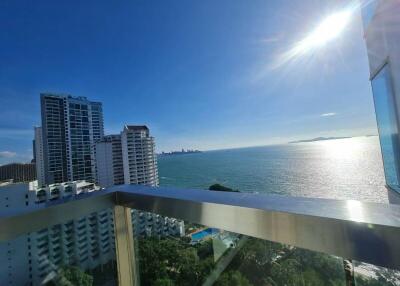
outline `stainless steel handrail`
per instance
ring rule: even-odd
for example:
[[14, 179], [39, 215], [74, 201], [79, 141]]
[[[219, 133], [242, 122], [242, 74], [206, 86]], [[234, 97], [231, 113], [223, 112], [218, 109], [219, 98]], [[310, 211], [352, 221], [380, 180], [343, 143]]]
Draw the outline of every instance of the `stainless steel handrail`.
[[241, 193], [236, 193], [168, 188], [160, 187], [156, 188], [136, 185], [122, 185], [67, 200], [63, 200], [41, 207], [8, 213], [0, 213], [0, 241], [8, 240], [21, 234], [34, 231], [51, 225], [60, 223], [109, 207], [119, 206], [151, 212], [259, 238], [331, 254], [345, 258], [361, 261], [396, 269], [400, 268], [400, 206], [383, 204], [367, 203], [356, 201], [290, 197]]
[[116, 204], [144, 211], [152, 212], [234, 232], [259, 238], [321, 252], [386, 267], [400, 269], [400, 206], [384, 204], [368, 203], [350, 200], [338, 200], [311, 198], [287, 197], [282, 196], [196, 190], [181, 190], [173, 188], [151, 188], [143, 186], [130, 186], [124, 185], [113, 188], [117, 191]]

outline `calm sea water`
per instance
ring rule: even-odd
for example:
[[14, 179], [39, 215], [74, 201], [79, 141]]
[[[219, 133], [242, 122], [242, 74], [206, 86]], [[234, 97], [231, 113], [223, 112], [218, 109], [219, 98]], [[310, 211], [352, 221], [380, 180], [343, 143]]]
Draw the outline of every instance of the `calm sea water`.
[[211, 184], [218, 183], [237, 189], [243, 192], [252, 192], [284, 195], [357, 200], [388, 203], [387, 192], [384, 186], [384, 176], [378, 136], [373, 136], [304, 143], [212, 151], [194, 154], [159, 157], [160, 186], [173, 186], [177, 187], [207, 189]]

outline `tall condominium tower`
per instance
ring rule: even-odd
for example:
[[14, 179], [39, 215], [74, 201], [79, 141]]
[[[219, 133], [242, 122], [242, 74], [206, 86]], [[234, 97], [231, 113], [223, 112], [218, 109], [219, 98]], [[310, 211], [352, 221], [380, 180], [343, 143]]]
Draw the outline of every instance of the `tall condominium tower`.
[[43, 146], [45, 177], [45, 184], [58, 183], [79, 180], [95, 181], [96, 173], [94, 143], [102, 138], [104, 134], [102, 108], [102, 104], [98, 102], [92, 102], [83, 97], [73, 97], [69, 95], [49, 94], [41, 94], [42, 137]]
[[156, 158], [154, 137], [151, 137], [147, 126], [143, 126], [125, 125], [123, 130], [121, 133], [121, 141], [123, 157], [123, 167], [125, 184], [143, 184], [153, 186], [158, 186], [159, 182], [158, 177], [157, 158]]
[[36, 175], [39, 187], [45, 184], [45, 177], [44, 160], [43, 145], [42, 128], [40, 127], [34, 127], [34, 151], [35, 157], [34, 155], [35, 161], [36, 171]]

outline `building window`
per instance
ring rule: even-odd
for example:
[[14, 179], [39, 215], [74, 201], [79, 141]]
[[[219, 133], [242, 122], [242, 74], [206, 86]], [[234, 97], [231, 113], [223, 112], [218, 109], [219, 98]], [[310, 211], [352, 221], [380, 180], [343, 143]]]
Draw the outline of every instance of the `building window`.
[[396, 104], [392, 87], [390, 70], [388, 64], [385, 64], [382, 68], [371, 81], [372, 85], [373, 94], [380, 141], [386, 181], [386, 185], [399, 192], [399, 137], [397, 120], [397, 116], [395, 108], [395, 104]]

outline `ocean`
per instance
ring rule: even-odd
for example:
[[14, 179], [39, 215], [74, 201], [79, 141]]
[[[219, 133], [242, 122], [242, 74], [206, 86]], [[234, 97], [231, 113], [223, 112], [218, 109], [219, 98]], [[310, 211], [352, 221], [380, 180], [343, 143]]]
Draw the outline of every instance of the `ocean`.
[[245, 192], [250, 192], [262, 194], [276, 194], [290, 196], [312, 197], [338, 199], [350, 199], [373, 202], [388, 203], [388, 198], [385, 183], [379, 140], [378, 136], [370, 136], [301, 143], [211, 151], [193, 154], [162, 156], [158, 158], [160, 185], [172, 187], [184, 188], [207, 189], [211, 184], [218, 183]]

